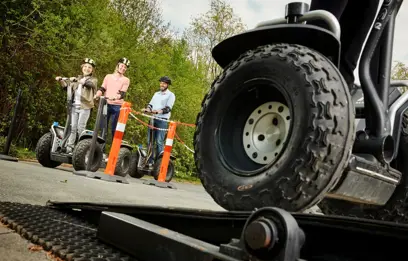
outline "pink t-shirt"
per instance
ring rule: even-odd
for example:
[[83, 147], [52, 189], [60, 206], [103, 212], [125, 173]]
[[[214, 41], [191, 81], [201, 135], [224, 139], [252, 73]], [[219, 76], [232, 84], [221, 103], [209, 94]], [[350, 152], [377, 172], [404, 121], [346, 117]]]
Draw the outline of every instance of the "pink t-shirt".
[[[119, 91], [123, 91], [126, 92], [129, 86], [130, 82], [129, 78], [125, 76], [116, 76], [113, 74], [109, 74], [107, 75], [106, 75], [103, 81], [102, 85], [106, 90], [104, 96], [107, 97], [116, 97]], [[120, 100], [114, 100], [116, 101], [111, 100], [107, 100], [107, 103], [110, 104], [116, 105], [120, 105], [125, 101], [122, 99]]]

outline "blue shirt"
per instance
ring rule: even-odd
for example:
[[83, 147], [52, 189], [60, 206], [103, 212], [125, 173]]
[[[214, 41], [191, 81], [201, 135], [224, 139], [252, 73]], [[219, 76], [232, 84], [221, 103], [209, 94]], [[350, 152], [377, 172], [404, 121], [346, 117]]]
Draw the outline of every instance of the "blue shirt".
[[[167, 105], [171, 110], [173, 106], [175, 101], [175, 97], [174, 93], [167, 89], [167, 90], [163, 92], [161, 91], [156, 92], [149, 103], [152, 107], [152, 110], [161, 110], [165, 108]], [[171, 115], [171, 111], [167, 113], [163, 114], [158, 114], [155, 116], [162, 118], [169, 119]]]

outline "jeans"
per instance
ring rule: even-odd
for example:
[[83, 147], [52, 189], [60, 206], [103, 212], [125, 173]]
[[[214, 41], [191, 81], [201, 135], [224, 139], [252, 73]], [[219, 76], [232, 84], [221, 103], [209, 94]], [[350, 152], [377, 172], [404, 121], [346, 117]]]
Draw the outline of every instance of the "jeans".
[[78, 137], [85, 130], [87, 123], [88, 120], [90, 116], [90, 109], [82, 109], [73, 107], [72, 109], [71, 116], [71, 133], [68, 140], [67, 147], [67, 152], [72, 152], [74, 147], [75, 142], [78, 134]]
[[[375, 18], [379, 4], [379, 0], [360, 0], [356, 1], [346, 0], [312, 0], [311, 3], [310, 10], [323, 9], [333, 14], [339, 21], [341, 29], [341, 52], [340, 71], [345, 79], [349, 86], [354, 83], [354, 71], [356, 68], [358, 60], [360, 56], [365, 39]], [[327, 28], [328, 28], [325, 22], [319, 20], [307, 22], [308, 24], [312, 24]]]
[[[160, 154], [164, 149], [164, 143], [166, 132], [167, 131], [153, 129], [153, 130], [149, 127], [147, 136], [148, 142], [148, 147], [150, 147], [150, 139], [151, 131], [153, 134], [153, 142], [152, 146], [154, 146], [154, 142], [156, 142], [156, 145], [155, 154], [154, 156], [154, 152], [149, 159], [149, 164], [153, 163], [154, 159], [154, 157]], [[163, 129], [167, 129], [168, 123], [168, 122], [160, 120], [154, 119], [154, 121], [153, 126], [157, 128]]]
[[120, 112], [121, 105], [114, 105], [108, 104], [107, 107], [106, 125], [104, 121], [101, 122], [100, 127], [102, 128], [106, 128], [105, 131], [104, 137], [103, 137], [105, 140], [105, 144], [103, 144], [102, 149], [105, 153], [105, 147], [108, 130], [109, 128], [108, 129], [110, 119], [112, 118], [111, 125], [112, 143], [113, 141], [114, 135], [116, 128]]
[[109, 122], [111, 117], [112, 117], [111, 127], [112, 139], [113, 140], [114, 135], [116, 128], [120, 112], [121, 105], [112, 105], [108, 104], [107, 111], [107, 126], [109, 126]]

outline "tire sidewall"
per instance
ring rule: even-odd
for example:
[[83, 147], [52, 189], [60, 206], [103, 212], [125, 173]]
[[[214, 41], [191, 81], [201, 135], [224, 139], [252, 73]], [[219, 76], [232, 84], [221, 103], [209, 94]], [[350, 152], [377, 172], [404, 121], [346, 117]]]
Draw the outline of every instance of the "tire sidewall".
[[[214, 81], [211, 89], [202, 102], [202, 109], [197, 118], [197, 128], [194, 136], [195, 160], [199, 176], [205, 188], [218, 204], [231, 210], [247, 210], [268, 205], [273, 205], [292, 211], [298, 211], [314, 205], [338, 180], [350, 154], [354, 137], [354, 120], [353, 107], [347, 85], [336, 66], [318, 52], [298, 45], [278, 44], [258, 47], [255, 51], [249, 51], [227, 67], [221, 76]], [[224, 117], [247, 117], [240, 112], [229, 108], [233, 99], [253, 78], [271, 82], [287, 100], [291, 119], [290, 130], [285, 141], [284, 150], [273, 163], [258, 169], [257, 174], [252, 176], [238, 175], [228, 167], [219, 146], [220, 140], [230, 140], [234, 133], [222, 132], [220, 124]], [[258, 100], [270, 98], [267, 102], [274, 101], [273, 97], [259, 95]], [[250, 102], [250, 98], [245, 96], [242, 106], [246, 103], [245, 98]], [[232, 150], [236, 155], [240, 152], [236, 150]], [[258, 106], [265, 102], [258, 102]]]
[[131, 177], [139, 179], [143, 177], [145, 175], [141, 172], [139, 172], [138, 167], [139, 156], [139, 152], [137, 151], [131, 155], [129, 165], [129, 174]]
[[[91, 139], [84, 139], [80, 141], [76, 144], [76, 145], [73, 152], [72, 159], [74, 169], [78, 171], [81, 170], [86, 170], [86, 166], [87, 166], [85, 159], [86, 154], [87, 154], [90, 149], [91, 145]], [[94, 155], [93, 160], [90, 171], [95, 172], [98, 170], [101, 165], [103, 154], [100, 144], [97, 142], [98, 143], [95, 147]]]
[[[175, 170], [174, 165], [171, 159], [170, 158], [168, 166], [165, 180], [166, 182], [170, 182], [172, 179], [174, 175]], [[155, 180], [159, 180], [158, 179], [160, 173], [160, 169], [162, 161], [162, 157], [161, 157], [156, 160], [154, 168], [154, 175], [153, 175]]]
[[[219, 173], [213, 173], [221, 178], [211, 181], [222, 184], [226, 178], [230, 179], [228, 183], [232, 183], [236, 188], [248, 186], [252, 189], [256, 189], [265, 185], [264, 179], [278, 180], [285, 176], [292, 171], [291, 166], [294, 160], [299, 157], [300, 151], [296, 148], [301, 147], [302, 141], [306, 139], [307, 132], [301, 131], [307, 129], [311, 116], [311, 111], [309, 107], [311, 97], [303, 86], [308, 84], [300, 74], [292, 67], [281, 62], [275, 57], [270, 57], [270, 66], [263, 66], [264, 59], [258, 60], [253, 60], [245, 64], [240, 66], [240, 70], [231, 73], [220, 83], [218, 80], [215, 84], [216, 90], [211, 102], [206, 105], [213, 108], [208, 113], [206, 120], [202, 122], [204, 133], [210, 134], [211, 130], [215, 130], [215, 135], [208, 135], [202, 136], [202, 140], [211, 140], [201, 144], [202, 150], [207, 152], [202, 155], [204, 163], [211, 169]], [[210, 155], [220, 155], [220, 151], [218, 138], [221, 138], [218, 132], [220, 121], [227, 110], [232, 100], [241, 89], [245, 88], [245, 84], [252, 84], [251, 79], [257, 77], [262, 78], [264, 82], [269, 82], [274, 84], [290, 103], [288, 106], [291, 112], [291, 121], [289, 133], [284, 146], [284, 151], [273, 165], [268, 164], [261, 169], [258, 175], [242, 178], [242, 176], [230, 175], [222, 175], [222, 171], [229, 171], [224, 168], [226, 163], [220, 156], [218, 162], [211, 159]]]
[[[50, 157], [52, 144], [53, 140], [53, 136], [51, 132], [48, 132], [41, 137], [37, 143], [36, 148], [36, 156], [37, 160], [46, 160], [42, 158], [47, 156], [47, 160], [51, 160]], [[47, 147], [46, 148], [46, 150], [44, 151], [40, 149], [45, 142], [47, 144], [43, 146]]]
[[[130, 150], [130, 149], [123, 147], [121, 149], [120, 147], [119, 155], [116, 166], [115, 171], [115, 175], [121, 176], [124, 177], [129, 173], [131, 169], [130, 166], [131, 162], [130, 162], [132, 154]], [[126, 159], [127, 157], [128, 159], [128, 164], [127, 171], [122, 168], [122, 164]]]

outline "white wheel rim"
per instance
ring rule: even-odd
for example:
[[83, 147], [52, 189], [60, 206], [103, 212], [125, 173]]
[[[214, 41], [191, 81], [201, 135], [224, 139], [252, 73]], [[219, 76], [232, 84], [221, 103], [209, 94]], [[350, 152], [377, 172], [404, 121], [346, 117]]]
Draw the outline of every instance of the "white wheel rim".
[[245, 151], [248, 157], [253, 161], [260, 164], [268, 164], [274, 161], [282, 150], [287, 138], [291, 121], [289, 108], [285, 105], [279, 102], [269, 102], [261, 105], [252, 112], [245, 123], [243, 134], [243, 143]]

